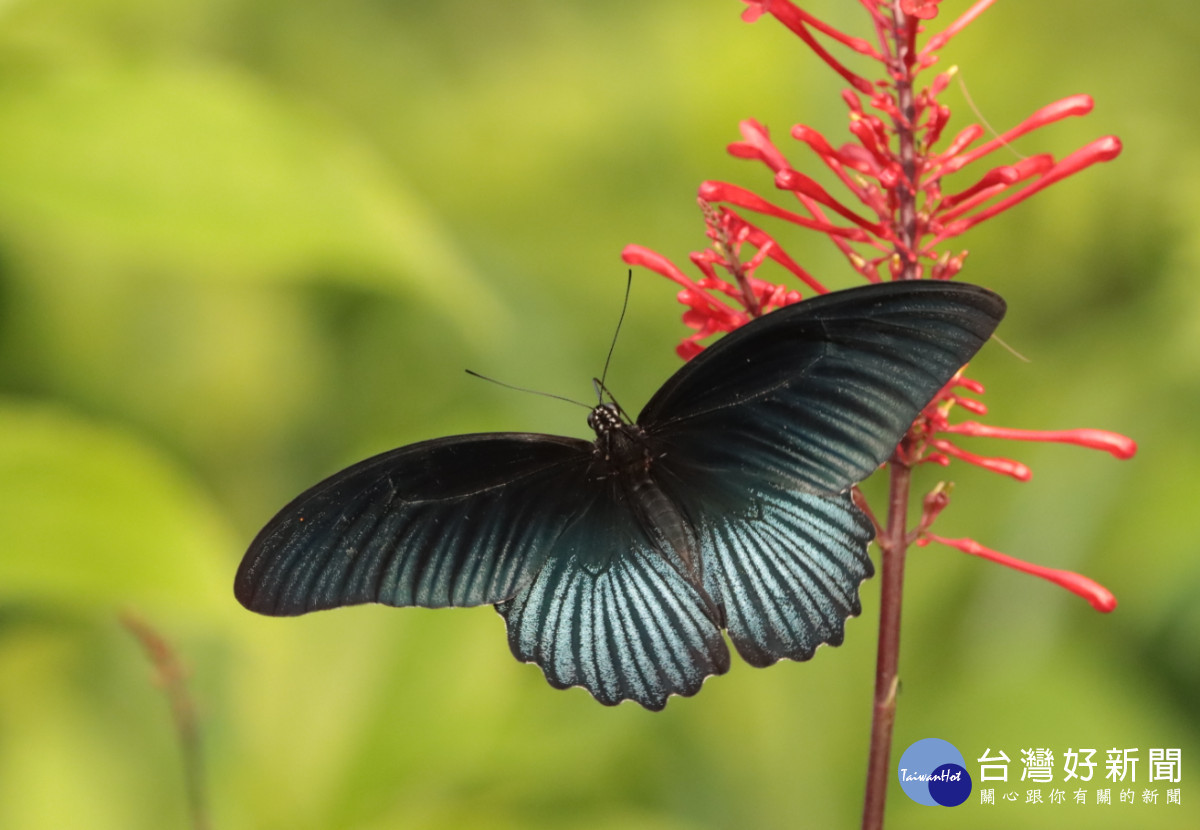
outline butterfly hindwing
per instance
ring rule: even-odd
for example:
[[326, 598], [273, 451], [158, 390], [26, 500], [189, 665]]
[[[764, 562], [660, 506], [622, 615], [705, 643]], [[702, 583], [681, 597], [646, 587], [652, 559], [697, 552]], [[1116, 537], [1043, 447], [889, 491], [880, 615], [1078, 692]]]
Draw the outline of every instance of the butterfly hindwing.
[[749, 469], [706, 478], [683, 461], [665, 454], [657, 463], [654, 475], [665, 493], [679, 506], [693, 530], [706, 593], [718, 605], [723, 623], [740, 655], [750, 664], [762, 667], [782, 659], [807, 660], [821, 643], [841, 644], [845, 620], [860, 613], [859, 584], [874, 573], [867, 549], [875, 531], [866, 516], [852, 502], [849, 493], [819, 494], [767, 484]]
[[234, 592], [243, 605], [260, 613], [283, 616], [370, 601], [396, 606], [446, 607], [488, 604], [510, 598], [538, 567], [568, 520], [594, 446], [590, 442], [544, 435], [500, 433], [451, 437], [418, 443], [367, 459], [315, 485], [279, 512], [254, 540], [239, 569]]
[[724, 608], [729, 636], [744, 661], [761, 668], [784, 658], [800, 661], [809, 659], [820, 644], [838, 645], [843, 641], [845, 620], [860, 613], [859, 584], [874, 573], [866, 548], [875, 533], [868, 520], [851, 502], [848, 494], [829, 496], [774, 490], [759, 495], [758, 509], [752, 517], [708, 516], [700, 533], [709, 591]]
[[554, 687], [584, 686], [598, 701], [611, 706], [629, 698], [654, 711], [663, 708], [670, 694], [688, 696], [697, 692], [707, 676], [728, 671], [730, 659], [711, 600], [679, 570], [644, 531], [620, 489], [591, 481], [592, 495], [559, 539], [538, 574], [512, 599], [496, 606], [506, 622], [511, 650], [521, 661], [537, 663]]

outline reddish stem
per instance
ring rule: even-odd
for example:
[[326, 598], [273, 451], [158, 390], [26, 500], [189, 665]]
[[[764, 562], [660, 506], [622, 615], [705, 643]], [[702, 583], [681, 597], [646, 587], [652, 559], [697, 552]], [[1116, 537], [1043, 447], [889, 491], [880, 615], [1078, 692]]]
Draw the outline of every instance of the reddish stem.
[[[889, 463], [890, 482], [887, 527], [879, 541], [881, 552], [881, 588], [879, 633], [871, 734], [862, 823], [863, 830], [882, 830], [888, 786], [892, 737], [895, 720], [904, 565], [908, 543], [906, 524], [911, 482], [911, 467], [901, 459], [906, 455], [901, 446]], [[897, 0], [892, 11], [894, 17], [892, 33], [895, 58], [890, 68], [895, 85], [898, 114], [893, 120], [900, 164], [905, 179], [896, 185], [896, 252], [902, 265], [898, 279], [916, 279], [919, 275], [916, 254], [918, 231], [915, 185], [916, 171], [915, 101], [913, 91], [913, 38], [915, 27], [901, 10]]]
[[898, 662], [904, 569], [908, 543], [906, 525], [911, 479], [911, 468], [898, 460], [898, 453], [889, 463], [890, 480], [887, 525], [883, 534], [877, 539], [881, 552], [881, 585], [880, 614], [871, 738], [862, 824], [863, 830], [878, 830], [882, 828], [888, 786], [891, 744], [896, 711], [896, 698], [899, 681]]
[[210, 826], [208, 815], [204, 772], [200, 744], [200, 728], [194, 703], [187, 689], [186, 674], [177, 654], [168, 641], [148, 623], [131, 611], [124, 611], [119, 616], [120, 623], [138, 640], [154, 668], [156, 675], [155, 682], [163, 691], [170, 706], [177, 739], [181, 749], [189, 815], [193, 830], [207, 830]]

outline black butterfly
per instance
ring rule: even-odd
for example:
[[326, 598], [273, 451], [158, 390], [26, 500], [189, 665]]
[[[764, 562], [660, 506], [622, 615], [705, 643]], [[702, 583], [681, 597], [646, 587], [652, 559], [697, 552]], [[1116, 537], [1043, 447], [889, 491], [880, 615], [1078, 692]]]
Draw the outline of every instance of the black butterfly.
[[599, 404], [588, 416], [596, 441], [521, 432], [450, 436], [402, 447], [358, 463], [305, 491], [276, 515], [252, 542], [235, 579], [236, 598], [254, 612], [283, 616], [367, 602], [399, 606], [446, 607], [493, 603], [505, 620], [513, 655], [539, 665], [553, 687], [583, 686], [605, 705], [630, 699], [658, 711], [672, 694], [693, 695], [708, 675], [724, 673], [731, 663], [722, 628], [746, 662], [761, 668], [782, 659], [807, 660], [821, 643], [840, 644], [846, 617], [859, 614], [858, 585], [874, 571], [866, 552], [873, 527], [851, 500], [849, 489], [885, 462], [918, 413], [987, 340], [1005, 312], [1003, 299], [977, 286], [934, 281], [883, 283], [824, 295], [766, 314], [720, 340], [673, 374], [631, 424], [613, 404]]

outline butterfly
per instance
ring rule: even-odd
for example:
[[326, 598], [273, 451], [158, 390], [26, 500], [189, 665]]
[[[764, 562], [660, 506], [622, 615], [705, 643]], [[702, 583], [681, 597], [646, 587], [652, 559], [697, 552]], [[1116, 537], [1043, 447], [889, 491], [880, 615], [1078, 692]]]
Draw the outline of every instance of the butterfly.
[[722, 631], [747, 663], [762, 668], [783, 659], [808, 660], [821, 643], [841, 644], [846, 619], [859, 613], [858, 585], [874, 571], [866, 550], [874, 528], [852, 501], [849, 489], [885, 462], [921, 410], [988, 339], [1006, 311], [1003, 299], [980, 287], [936, 280], [883, 283], [833, 292], [770, 312], [727, 335], [674, 372], [631, 423], [614, 403], [601, 402], [588, 414], [595, 441], [534, 433], [488, 433], [451, 436], [408, 445], [364, 460], [318, 483], [283, 508], [256, 536], [236, 573], [235, 596], [250, 611], [283, 617], [370, 601], [393, 606], [454, 607], [493, 604], [505, 621], [511, 652], [521, 661], [537, 663], [553, 687], [582, 686], [607, 706], [631, 699], [651, 710], [663, 709], [670, 695], [693, 696], [708, 676], [727, 672], [731, 658]]

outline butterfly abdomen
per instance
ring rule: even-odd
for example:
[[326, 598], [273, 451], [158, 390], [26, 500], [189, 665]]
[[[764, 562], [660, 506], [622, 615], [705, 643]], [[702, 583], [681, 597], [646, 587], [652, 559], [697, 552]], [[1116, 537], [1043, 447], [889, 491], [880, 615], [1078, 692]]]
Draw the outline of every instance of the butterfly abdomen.
[[680, 560], [676, 565], [682, 564], [684, 574], [699, 584], [698, 564], [693, 553], [695, 546], [693, 534], [689, 531], [687, 522], [680, 509], [648, 474], [634, 481], [630, 489], [630, 495], [635, 514], [643, 524], [648, 536], [669, 559], [672, 554]]
[[663, 490], [655, 480], [651, 472], [655, 455], [649, 438], [641, 427], [623, 422], [618, 411], [612, 404], [604, 404], [594, 408], [588, 422], [597, 433], [594, 470], [601, 477], [611, 480], [619, 498], [628, 504], [647, 540], [679, 571], [697, 586], [701, 584], [698, 563], [693, 553], [696, 545], [687, 520], [680, 508]]

